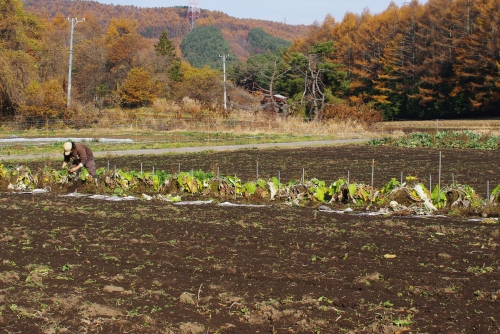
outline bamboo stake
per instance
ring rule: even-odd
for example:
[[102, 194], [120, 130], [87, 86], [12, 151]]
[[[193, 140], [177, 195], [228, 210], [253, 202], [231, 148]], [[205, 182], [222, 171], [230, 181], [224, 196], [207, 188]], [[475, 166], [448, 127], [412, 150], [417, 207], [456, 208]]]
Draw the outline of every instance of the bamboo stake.
[[438, 178], [438, 205], [439, 207], [440, 199], [440, 189], [441, 173], [441, 150], [439, 153], [439, 161]]
[[371, 182], [370, 197], [370, 201], [372, 204], [373, 200], [373, 192], [374, 176], [374, 159], [372, 159], [372, 167]]
[[486, 187], [486, 200], [489, 201], [489, 196], [490, 198], [489, 191], [489, 180], [487, 180]]
[[280, 171], [278, 171], [278, 199], [280, 199]]

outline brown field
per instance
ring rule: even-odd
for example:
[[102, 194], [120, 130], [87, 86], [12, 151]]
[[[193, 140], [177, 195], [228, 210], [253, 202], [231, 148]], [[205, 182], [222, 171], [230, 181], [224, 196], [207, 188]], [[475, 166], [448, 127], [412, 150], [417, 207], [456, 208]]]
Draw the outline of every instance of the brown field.
[[[53, 193], [34, 195], [0, 192], [2, 227], [0, 238], [0, 327], [7, 333], [365, 333], [500, 333], [500, 259], [499, 255], [500, 233], [498, 222], [492, 219], [481, 222], [474, 217], [446, 216], [404, 217], [391, 215], [369, 216], [359, 207], [352, 213], [318, 212], [319, 203], [311, 202], [301, 206], [290, 206], [278, 201], [260, 203], [266, 206], [221, 207], [223, 201], [246, 203], [239, 199], [184, 195], [183, 200], [214, 200], [209, 204], [194, 206], [151, 201], [112, 202], [59, 196], [65, 189], [54, 189]], [[361, 146], [357, 145], [290, 149], [250, 150], [231, 152], [207, 152], [181, 155], [112, 157], [96, 161], [101, 166], [109, 165], [125, 169], [162, 169], [175, 173], [181, 163], [181, 170], [202, 169], [240, 177], [243, 181], [255, 179], [258, 160], [260, 178], [275, 176], [280, 172], [282, 182], [300, 178], [304, 168], [308, 179], [314, 177], [329, 182], [350, 175], [351, 182], [370, 183], [371, 163], [375, 160], [375, 186], [379, 187], [395, 177], [414, 175], [427, 184], [429, 175], [437, 181], [438, 150]], [[500, 182], [498, 151], [442, 150], [442, 184], [450, 184], [452, 174], [455, 181], [485, 191], [486, 180], [494, 187]], [[31, 169], [43, 167], [40, 162], [29, 162]], [[53, 168], [61, 162], [51, 161]]]

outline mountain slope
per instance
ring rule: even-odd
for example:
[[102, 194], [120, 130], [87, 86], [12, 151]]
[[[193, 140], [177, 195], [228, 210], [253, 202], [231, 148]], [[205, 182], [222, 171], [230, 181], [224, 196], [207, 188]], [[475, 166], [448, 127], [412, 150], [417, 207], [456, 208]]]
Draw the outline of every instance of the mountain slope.
[[[61, 15], [65, 17], [91, 17], [106, 29], [112, 18], [120, 18], [135, 19], [138, 23], [138, 32], [145, 37], [157, 40], [163, 30], [167, 31], [170, 38], [178, 45], [191, 29], [190, 23], [187, 17], [188, 6], [145, 8], [134, 6], [108, 5], [92, 1], [35, 0], [26, 0], [23, 5], [26, 10], [47, 19], [51, 19], [57, 15]], [[248, 33], [251, 29], [261, 28], [271, 35], [292, 42], [298, 38], [306, 36], [311, 26], [299, 25], [289, 25], [277, 22], [249, 19], [238, 19], [219, 11], [201, 10], [200, 17], [196, 22], [196, 26], [207, 26], [211, 25], [219, 27], [224, 37], [230, 44], [233, 52], [240, 59], [246, 59], [249, 55], [250, 46], [247, 41]]]

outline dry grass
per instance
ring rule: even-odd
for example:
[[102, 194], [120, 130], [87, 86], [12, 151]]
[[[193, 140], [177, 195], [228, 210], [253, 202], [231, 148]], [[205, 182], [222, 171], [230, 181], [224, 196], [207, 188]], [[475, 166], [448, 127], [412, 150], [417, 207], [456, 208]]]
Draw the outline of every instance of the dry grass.
[[47, 129], [44, 124], [30, 123], [23, 119], [18, 122], [3, 123], [1, 129], [4, 134], [17, 134], [25, 136], [74, 136], [76, 128], [79, 136], [104, 137], [167, 131], [200, 132], [233, 132], [239, 134], [254, 134], [259, 133], [272, 134], [315, 135], [358, 138], [364, 136], [373, 137], [376, 131], [374, 127], [363, 122], [347, 118], [338, 120], [334, 119], [320, 121], [307, 121], [300, 117], [290, 116], [286, 118], [264, 112], [233, 111], [227, 116], [208, 110], [202, 110], [201, 105], [190, 99], [185, 99], [180, 104], [157, 101], [151, 108], [127, 109], [118, 108], [105, 110], [96, 110], [74, 114], [70, 120], [52, 120]]

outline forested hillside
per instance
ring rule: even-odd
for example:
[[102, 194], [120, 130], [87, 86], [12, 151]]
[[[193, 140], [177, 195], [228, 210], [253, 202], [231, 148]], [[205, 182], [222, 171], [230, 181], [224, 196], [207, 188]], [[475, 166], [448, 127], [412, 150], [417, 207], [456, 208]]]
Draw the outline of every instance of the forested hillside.
[[[124, 18], [137, 21], [137, 32], [145, 38], [158, 39], [163, 30], [167, 31], [169, 36], [174, 42], [178, 46], [191, 29], [190, 21], [187, 16], [188, 7], [166, 7], [144, 8], [134, 6], [108, 5], [93, 1], [38, 0], [25, 0], [24, 7], [27, 11], [49, 20], [56, 16], [85, 18], [95, 22], [104, 30], [108, 27], [112, 19]], [[269, 21], [249, 19], [238, 19], [218, 11], [212, 11], [201, 9], [200, 18], [196, 22], [196, 26], [200, 27], [207, 26], [214, 26], [219, 27], [225, 39], [230, 43], [232, 51], [239, 59], [245, 59], [250, 55], [250, 48], [247, 41], [248, 32], [254, 28], [261, 28], [271, 35], [291, 42], [298, 38], [306, 35], [310, 27], [303, 25], [291, 25]]]
[[361, 101], [372, 103], [383, 111], [387, 117], [414, 118], [447, 118], [474, 117], [483, 115], [498, 116], [500, 95], [499, 65], [500, 55], [500, 0], [430, 0], [424, 5], [414, 0], [400, 7], [393, 3], [383, 12], [376, 15], [366, 12], [359, 14], [347, 13], [339, 23], [329, 17], [305, 39], [299, 38], [290, 51], [307, 52], [310, 46], [319, 42], [334, 41], [335, 50], [331, 57], [333, 62], [343, 65], [348, 74], [347, 78], [350, 82], [350, 88], [344, 96], [352, 102]]
[[[47, 119], [89, 108], [153, 106], [159, 100], [177, 103], [185, 98], [193, 99], [206, 108], [220, 108], [223, 87], [219, 53], [232, 54], [227, 69], [230, 94], [237, 95], [235, 86], [253, 92], [285, 95], [291, 113], [319, 120], [326, 118], [362, 118], [373, 113], [374, 108], [382, 112], [385, 118], [418, 118], [423, 119], [498, 116], [500, 97], [500, 0], [429, 0], [425, 5], [414, 0], [399, 7], [393, 3], [382, 13], [347, 13], [339, 23], [329, 15], [321, 24], [310, 26], [293, 26], [266, 21], [234, 19], [221, 12], [203, 11], [193, 31], [186, 16], [187, 7], [169, 8], [145, 8], [105, 5], [90, 1], [2, 0], [0, 6], [0, 114], [5, 115], [35, 116]], [[66, 108], [70, 25], [66, 17], [85, 17], [86, 21], [75, 26], [72, 75], [73, 104], [71, 109]]]

